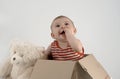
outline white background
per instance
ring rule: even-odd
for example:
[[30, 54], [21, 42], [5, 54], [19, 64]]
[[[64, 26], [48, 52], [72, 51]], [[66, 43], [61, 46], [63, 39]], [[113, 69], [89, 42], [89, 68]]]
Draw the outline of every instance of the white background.
[[59, 15], [63, 15], [67, 16], [72, 19], [77, 29], [77, 32], [76, 37], [80, 39], [81, 40], [83, 44], [85, 49], [85, 53], [89, 54], [87, 53], [93, 54], [106, 70], [113, 79], [120, 79], [120, 61], [119, 63], [120, 57], [120, 28], [120, 0], [0, 0], [0, 62], [2, 62], [5, 57], [7, 57], [9, 53], [9, 44], [11, 40], [16, 38], [24, 41], [25, 40], [32, 42], [41, 46], [47, 47], [53, 40], [50, 35], [50, 25], [52, 21], [55, 17]]

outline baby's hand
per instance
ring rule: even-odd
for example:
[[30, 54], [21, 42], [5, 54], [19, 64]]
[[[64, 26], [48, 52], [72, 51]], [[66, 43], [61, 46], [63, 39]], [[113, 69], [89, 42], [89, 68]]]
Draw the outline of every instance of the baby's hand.
[[70, 26], [66, 26], [64, 29], [65, 33], [65, 35], [69, 34], [73, 35], [74, 33], [72, 29], [70, 28], [68, 27]]

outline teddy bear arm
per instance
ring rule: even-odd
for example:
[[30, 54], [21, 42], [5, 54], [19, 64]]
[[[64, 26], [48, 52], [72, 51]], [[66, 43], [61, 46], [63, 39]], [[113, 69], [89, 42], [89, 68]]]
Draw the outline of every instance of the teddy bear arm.
[[0, 72], [0, 77], [5, 77], [5, 78], [9, 77], [12, 70], [12, 64], [11, 64], [9, 59], [8, 58], [2, 66], [1, 65]]
[[33, 68], [34, 67], [30, 67], [26, 69], [25, 72], [20, 75], [17, 79], [29, 79], [31, 75]]

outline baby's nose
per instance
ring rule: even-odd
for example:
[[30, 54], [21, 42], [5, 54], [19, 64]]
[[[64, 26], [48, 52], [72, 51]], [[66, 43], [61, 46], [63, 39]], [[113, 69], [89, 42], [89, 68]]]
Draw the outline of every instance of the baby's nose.
[[65, 26], [63, 25], [62, 24], [61, 29], [64, 29]]

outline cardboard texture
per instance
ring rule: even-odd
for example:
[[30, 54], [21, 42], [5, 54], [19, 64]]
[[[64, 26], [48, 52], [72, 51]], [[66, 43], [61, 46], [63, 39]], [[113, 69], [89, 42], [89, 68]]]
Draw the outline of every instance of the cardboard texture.
[[89, 74], [92, 78], [93, 79], [110, 79], [110, 77], [103, 67], [102, 66], [92, 54], [88, 55], [79, 61], [80, 64], [85, 71], [89, 73]]
[[32, 73], [30, 79], [110, 79], [109, 75], [107, 73], [101, 65], [92, 54], [88, 54], [90, 55], [87, 55], [80, 60], [78, 61], [64, 61], [48, 60], [38, 60], [35, 65]]

